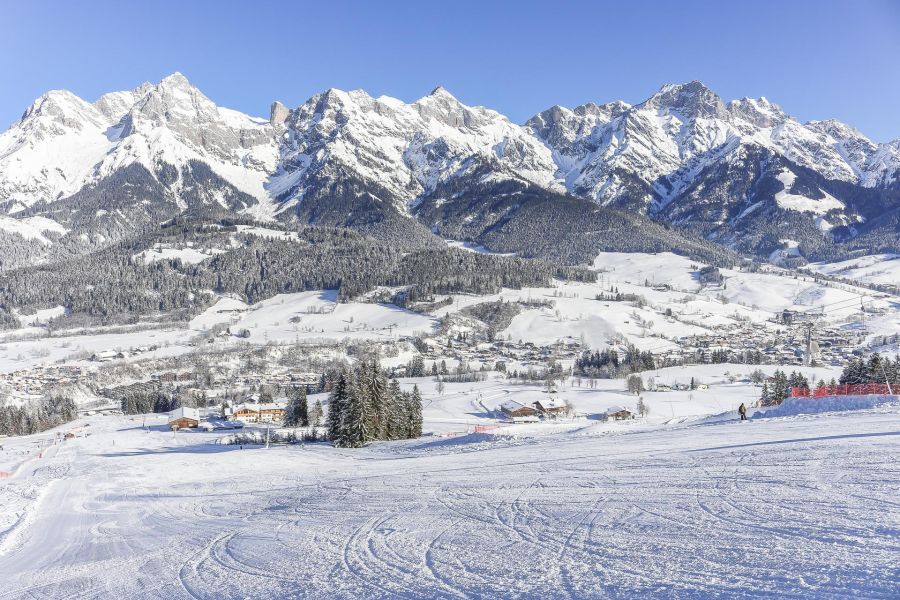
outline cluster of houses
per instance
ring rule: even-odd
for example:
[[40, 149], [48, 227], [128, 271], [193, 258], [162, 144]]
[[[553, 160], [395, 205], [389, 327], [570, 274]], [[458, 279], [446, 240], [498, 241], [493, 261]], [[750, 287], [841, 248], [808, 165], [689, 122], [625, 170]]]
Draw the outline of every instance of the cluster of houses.
[[[297, 387], [304, 386], [310, 393], [319, 385], [321, 378], [321, 373], [305, 372], [277, 372], [273, 371], [262, 373], [243, 373], [216, 381], [215, 385], [233, 388], [270, 386], [285, 387]], [[192, 371], [168, 371], [152, 374], [151, 380], [170, 385], [189, 385], [197, 381], [197, 374]]]
[[223, 417], [227, 420], [232, 421], [239, 421], [247, 423], [280, 423], [283, 419], [286, 407], [286, 403], [273, 402], [267, 403], [258, 403], [247, 402], [234, 406], [225, 406]]
[[30, 369], [0, 374], [0, 391], [5, 395], [23, 398], [32, 397], [39, 397], [52, 387], [68, 385], [77, 383], [86, 373], [86, 369], [78, 366], [45, 366]]
[[189, 407], [180, 407], [170, 412], [168, 418], [168, 426], [173, 430], [197, 428], [203, 427], [209, 429], [221, 428], [228, 429], [241, 426], [246, 423], [265, 423], [278, 424], [282, 422], [287, 405], [286, 402], [265, 402], [251, 401], [232, 406], [225, 406], [220, 414], [217, 409], [210, 409], [217, 411], [214, 417], [205, 419], [201, 418], [201, 409]]
[[658, 383], [650, 391], [662, 392], [683, 391], [694, 389], [699, 390], [708, 390], [709, 386], [704, 383], [695, 383], [693, 389], [690, 384], [676, 382], [670, 385]]
[[560, 360], [573, 360], [578, 357], [580, 345], [578, 340], [568, 337], [549, 345], [538, 345], [531, 342], [518, 342], [510, 340], [497, 340], [489, 342], [470, 343], [445, 335], [439, 335], [425, 340], [426, 348], [421, 351], [423, 359], [435, 361], [448, 358], [457, 360], [464, 363], [490, 363], [515, 361], [525, 366], [544, 366], [549, 359]]
[[518, 423], [538, 422], [542, 420], [560, 418], [574, 415], [574, 407], [555, 395], [551, 394], [546, 398], [528, 404], [524, 404], [515, 400], [508, 400], [500, 405], [500, 411], [504, 418], [511, 422]]
[[[804, 335], [800, 329], [783, 329], [760, 323], [745, 323], [737, 327], [725, 328], [709, 333], [689, 336], [678, 340], [679, 348], [667, 351], [657, 356], [671, 363], [691, 364], [712, 362], [712, 352], [726, 350], [737, 363], [743, 354], [759, 351], [763, 364], [804, 365], [806, 346]], [[824, 324], [816, 327], [816, 360], [821, 364], [844, 367], [854, 354], [854, 349], [865, 341], [866, 333], [847, 326], [833, 326]], [[779, 316], [775, 323], [782, 323], [783, 317]]]
[[[536, 423], [542, 421], [574, 416], [575, 412], [573, 406], [551, 393], [548, 398], [539, 400], [528, 404], [509, 399], [500, 405], [500, 411], [506, 420], [513, 423]], [[616, 421], [636, 418], [634, 412], [619, 406], [614, 406], [599, 415], [600, 419], [606, 421]]]
[[146, 346], [132, 347], [126, 350], [111, 349], [97, 352], [91, 355], [90, 360], [93, 362], [105, 363], [137, 356], [158, 350], [158, 346], [154, 345], [148, 345]]

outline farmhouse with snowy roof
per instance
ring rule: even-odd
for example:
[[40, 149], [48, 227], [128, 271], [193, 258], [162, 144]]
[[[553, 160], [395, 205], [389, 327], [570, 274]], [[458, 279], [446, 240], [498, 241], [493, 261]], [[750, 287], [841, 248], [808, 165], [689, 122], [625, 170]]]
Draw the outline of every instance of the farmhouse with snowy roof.
[[532, 405], [538, 413], [552, 416], [565, 414], [569, 410], [570, 406], [562, 399], [552, 394], [547, 398], [533, 402]]
[[534, 407], [525, 405], [515, 400], [508, 400], [500, 405], [500, 410], [506, 418], [514, 422], [534, 422], [538, 421], [537, 415], [537, 411]]
[[604, 414], [604, 420], [625, 420], [634, 418], [634, 413], [622, 407], [614, 406], [609, 408]]
[[230, 420], [238, 420], [246, 422], [280, 422], [283, 418], [285, 410], [285, 405], [280, 403], [246, 403], [235, 406], [231, 414], [226, 417]]
[[200, 418], [198, 409], [187, 407], [179, 407], [169, 413], [168, 422], [168, 426], [173, 430], [188, 428], [195, 428], [199, 426]]

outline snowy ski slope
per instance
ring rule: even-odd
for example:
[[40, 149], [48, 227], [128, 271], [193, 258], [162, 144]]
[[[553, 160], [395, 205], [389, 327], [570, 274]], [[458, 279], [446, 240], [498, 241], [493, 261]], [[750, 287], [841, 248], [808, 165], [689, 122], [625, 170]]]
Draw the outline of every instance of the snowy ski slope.
[[628, 433], [562, 434], [528, 438], [430, 438], [351, 451], [316, 445], [242, 449], [212, 444], [218, 434], [166, 432], [162, 418], [149, 419], [149, 433], [141, 428], [141, 417], [93, 417], [81, 422], [77, 438], [53, 445], [39, 458], [19, 454], [36, 448], [35, 439], [53, 439], [53, 433], [7, 442], [0, 464], [15, 475], [0, 481], [0, 499], [15, 512], [0, 540], [1, 599], [38, 598], [490, 598], [685, 597], [896, 598], [900, 549], [900, 413], [896, 406], [861, 411], [738, 422], [731, 420]]

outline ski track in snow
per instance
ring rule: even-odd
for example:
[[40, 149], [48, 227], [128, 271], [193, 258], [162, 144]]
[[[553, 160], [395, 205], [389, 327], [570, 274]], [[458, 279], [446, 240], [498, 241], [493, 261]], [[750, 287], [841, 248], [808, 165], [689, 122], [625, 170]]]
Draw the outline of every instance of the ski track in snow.
[[668, 597], [755, 596], [896, 598], [900, 552], [900, 415], [895, 407], [843, 413], [697, 425], [604, 436], [549, 435], [518, 444], [480, 442], [477, 452], [452, 443], [419, 452], [420, 441], [349, 451], [322, 445], [240, 449], [212, 444], [216, 434], [144, 431], [126, 417], [90, 417], [92, 436], [57, 443], [0, 485], [6, 498], [19, 491], [31, 498], [26, 519], [14, 527], [0, 557], [4, 582], [0, 598], [300, 598]]

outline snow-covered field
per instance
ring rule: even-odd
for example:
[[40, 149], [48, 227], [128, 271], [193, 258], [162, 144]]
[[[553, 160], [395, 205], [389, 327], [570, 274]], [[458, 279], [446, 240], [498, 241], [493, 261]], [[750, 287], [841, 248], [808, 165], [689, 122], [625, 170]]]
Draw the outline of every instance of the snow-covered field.
[[[731, 418], [675, 426], [637, 428], [593, 423], [557, 433], [508, 435], [433, 436], [406, 442], [380, 443], [361, 450], [338, 450], [324, 444], [243, 448], [213, 444], [220, 434], [166, 432], [163, 418], [151, 417], [145, 432], [140, 417], [89, 417], [64, 429], [77, 432], [77, 438], [55, 443], [55, 432], [4, 442], [0, 466], [14, 475], [0, 481], [5, 530], [0, 536], [0, 598], [223, 598], [714, 597], [896, 598], [900, 540], [900, 407], [895, 405], [851, 412], [736, 421]], [[449, 417], [467, 414], [442, 400]], [[426, 412], [426, 430], [444, 426]]]
[[[187, 327], [174, 323], [171, 329], [117, 333], [56, 330], [52, 339], [37, 325], [63, 308], [57, 307], [23, 319], [23, 329], [5, 332], [0, 340], [0, 372], [9, 372], [59, 362], [71, 362], [104, 350], [159, 346], [156, 356], [190, 353], [189, 341], [216, 325], [230, 326], [232, 333], [246, 329], [250, 338], [219, 338], [220, 344], [247, 341], [255, 345], [352, 339], [386, 340], [434, 332], [438, 318], [479, 303], [500, 300], [553, 302], [553, 308], [524, 308], [500, 334], [500, 338], [545, 345], [566, 339], [580, 341], [595, 349], [610, 343], [628, 341], [643, 350], [659, 352], [675, 349], [680, 337], [712, 333], [716, 326], [737, 326], [749, 322], [768, 328], [779, 327], [769, 321], [784, 309], [803, 311], [824, 310], [823, 324], [857, 320], [867, 323], [869, 337], [900, 332], [900, 315], [896, 298], [847, 284], [826, 284], [775, 269], [764, 274], [722, 269], [726, 286], [703, 286], [696, 277], [697, 265], [688, 259], [668, 253], [648, 254], [603, 253], [593, 262], [600, 275], [597, 283], [554, 282], [551, 287], [502, 290], [496, 294], [478, 296], [455, 293], [452, 304], [425, 316], [390, 305], [361, 302], [336, 303], [336, 291], [326, 290], [279, 295], [251, 306], [228, 296], [192, 319]], [[646, 304], [638, 309], [629, 302], [596, 301], [597, 294], [608, 294], [611, 289], [643, 298]], [[202, 259], [206, 254], [191, 256], [187, 252], [150, 258]], [[269, 235], [268, 230], [245, 230], [244, 234]], [[871, 312], [861, 313], [863, 304]]]
[[897, 285], [900, 280], [900, 255], [894, 254], [877, 254], [831, 263], [813, 263], [809, 265], [810, 269], [824, 274], [851, 279], [873, 284], [890, 284]]

